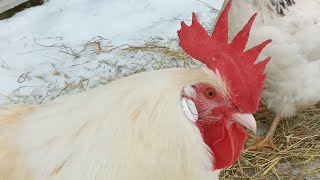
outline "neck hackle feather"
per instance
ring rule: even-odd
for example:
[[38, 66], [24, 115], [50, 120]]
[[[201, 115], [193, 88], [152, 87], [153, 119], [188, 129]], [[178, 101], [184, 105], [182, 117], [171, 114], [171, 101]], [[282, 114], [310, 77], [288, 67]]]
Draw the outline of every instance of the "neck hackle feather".
[[233, 0], [229, 0], [229, 1], [224, 10], [222, 11], [214, 29], [211, 37], [198, 21], [194, 12], [192, 15], [192, 25], [188, 26], [183, 22], [181, 22], [181, 28], [178, 32], [180, 42], [179, 43], [183, 50], [192, 57], [207, 65], [213, 71], [217, 70], [228, 84], [230, 97], [235, 106], [245, 112], [250, 113], [256, 112], [259, 103], [264, 81], [266, 77], [264, 73], [265, 68], [271, 57], [268, 58], [254, 65], [254, 63], [262, 51], [271, 41], [271, 39], [267, 40], [256, 46], [246, 51], [244, 51], [247, 44], [252, 25], [257, 15], [257, 13], [252, 16], [243, 28], [234, 38], [230, 44], [228, 41], [228, 14]]

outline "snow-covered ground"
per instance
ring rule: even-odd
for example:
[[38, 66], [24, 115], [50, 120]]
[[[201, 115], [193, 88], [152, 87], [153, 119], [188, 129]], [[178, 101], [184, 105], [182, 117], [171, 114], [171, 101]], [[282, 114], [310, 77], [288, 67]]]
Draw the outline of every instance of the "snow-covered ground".
[[142, 51], [123, 51], [130, 46], [139, 46], [149, 43], [155, 42], [159, 45], [178, 49], [177, 42], [170, 40], [177, 37], [177, 31], [180, 27], [180, 21], [190, 22], [192, 12], [196, 12], [201, 22], [211, 24], [216, 15], [209, 6], [220, 9], [223, 0], [174, 0], [78, 0], [50, 0], [43, 5], [27, 9], [6, 20], [0, 21], [0, 104], [18, 102], [39, 103], [62, 94], [75, 91], [80, 91], [100, 85], [114, 79], [140, 71], [161, 68], [158, 61], [162, 58], [169, 61], [162, 52], [147, 53]]

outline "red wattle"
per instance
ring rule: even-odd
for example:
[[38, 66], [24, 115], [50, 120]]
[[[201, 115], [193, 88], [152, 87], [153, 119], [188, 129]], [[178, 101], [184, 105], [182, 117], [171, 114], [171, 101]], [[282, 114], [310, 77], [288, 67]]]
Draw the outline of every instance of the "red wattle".
[[230, 125], [222, 126], [218, 126], [214, 123], [202, 123], [199, 121], [197, 121], [197, 126], [198, 126], [203, 137], [204, 142], [209, 146], [212, 152], [214, 159], [213, 165], [213, 169], [223, 169], [229, 167], [235, 163], [239, 158], [243, 149], [247, 136], [246, 132], [242, 126], [235, 122]]

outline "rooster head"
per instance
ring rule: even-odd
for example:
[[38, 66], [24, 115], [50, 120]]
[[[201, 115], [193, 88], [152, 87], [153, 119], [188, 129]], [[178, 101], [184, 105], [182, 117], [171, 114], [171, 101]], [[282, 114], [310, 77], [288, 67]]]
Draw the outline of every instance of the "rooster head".
[[268, 40], [250, 49], [245, 51], [252, 25], [257, 14], [254, 14], [240, 32], [234, 38], [229, 44], [228, 39], [228, 14], [233, 0], [229, 0], [225, 8], [221, 13], [211, 36], [206, 31], [197, 20], [195, 13], [193, 13], [191, 26], [187, 26], [183, 21], [181, 24], [181, 28], [178, 32], [180, 43], [179, 43], [186, 53], [205, 64], [212, 71], [216, 81], [211, 84], [205, 83], [201, 83], [188, 86], [183, 89], [182, 96], [182, 101], [185, 113], [190, 120], [194, 121], [201, 133], [204, 141], [209, 147], [214, 158], [213, 169], [221, 169], [230, 166], [238, 159], [244, 146], [247, 134], [243, 126], [253, 131], [256, 131], [256, 123], [253, 115], [257, 110], [266, 76], [264, 72], [266, 65], [271, 58], [270, 57], [265, 60], [255, 64], [254, 63], [265, 46], [272, 41]]

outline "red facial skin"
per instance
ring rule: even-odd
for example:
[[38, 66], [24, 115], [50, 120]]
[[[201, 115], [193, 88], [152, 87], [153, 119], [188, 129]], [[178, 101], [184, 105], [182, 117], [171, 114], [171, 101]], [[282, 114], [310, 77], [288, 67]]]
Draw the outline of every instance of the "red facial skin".
[[[245, 51], [252, 25], [257, 15], [257, 13], [252, 16], [246, 24], [230, 42], [228, 36], [228, 16], [233, 0], [229, 0], [225, 7], [221, 13], [210, 36], [198, 20], [195, 13], [192, 14], [192, 24], [189, 26], [181, 21], [181, 28], [178, 32], [179, 40], [179, 44], [185, 52], [193, 58], [207, 65], [207, 67], [213, 71], [219, 70], [219, 74], [228, 81], [228, 89], [229, 98], [225, 97], [209, 84], [198, 84], [194, 86], [197, 95], [189, 95], [194, 97], [183, 96], [192, 100], [195, 104], [200, 118], [194, 123], [199, 127], [205, 143], [211, 148], [215, 161], [213, 164], [214, 169], [221, 169], [232, 165], [239, 157], [244, 145], [246, 138], [246, 133], [243, 127], [232, 119], [234, 113], [238, 113], [234, 116], [251, 114], [257, 111], [266, 75], [264, 71], [267, 64], [271, 58], [255, 63], [261, 52], [272, 40], [268, 40]], [[215, 96], [211, 96], [207, 89], [210, 88], [215, 92]], [[246, 125], [241, 119], [237, 119], [238, 122], [242, 122]], [[190, 92], [185, 93], [190, 94]]]
[[192, 86], [196, 92], [196, 97], [192, 97], [184, 96], [194, 102], [198, 112], [199, 117], [196, 124], [200, 131], [202, 135], [204, 141], [210, 148], [214, 158], [213, 169], [222, 169], [230, 166], [237, 161], [239, 157], [244, 146], [246, 140], [247, 134], [243, 126], [236, 122], [232, 120], [232, 113], [241, 113], [237, 107], [234, 107], [228, 97], [225, 97], [211, 85], [204, 83], [200, 83]]

